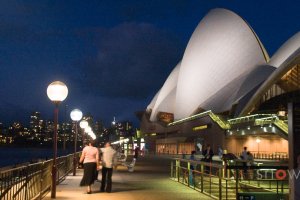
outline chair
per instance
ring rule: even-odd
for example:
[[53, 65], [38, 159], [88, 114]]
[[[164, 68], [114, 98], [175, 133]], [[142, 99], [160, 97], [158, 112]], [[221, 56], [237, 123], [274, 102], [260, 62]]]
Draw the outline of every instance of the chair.
[[129, 172], [133, 172], [134, 170], [135, 165], [136, 161], [136, 160], [134, 157], [132, 161], [130, 164], [126, 164], [125, 162], [125, 165], [128, 169]]

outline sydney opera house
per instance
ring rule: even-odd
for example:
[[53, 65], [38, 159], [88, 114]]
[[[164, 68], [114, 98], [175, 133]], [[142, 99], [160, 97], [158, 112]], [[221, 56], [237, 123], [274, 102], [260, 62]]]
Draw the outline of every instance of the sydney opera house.
[[224, 9], [213, 9], [199, 22], [188, 43], [181, 61], [177, 64], [153, 99], [145, 110], [138, 113], [141, 123], [141, 130], [148, 145], [149, 150], [158, 153], [181, 154], [189, 153], [193, 150], [201, 151], [204, 145], [210, 144], [216, 152], [218, 147], [236, 154], [241, 152], [244, 145], [257, 156], [264, 157], [288, 157], [288, 135], [287, 112], [288, 102], [299, 101], [300, 97], [300, 32], [287, 40], [271, 58], [256, 34], [249, 24], [234, 12]]

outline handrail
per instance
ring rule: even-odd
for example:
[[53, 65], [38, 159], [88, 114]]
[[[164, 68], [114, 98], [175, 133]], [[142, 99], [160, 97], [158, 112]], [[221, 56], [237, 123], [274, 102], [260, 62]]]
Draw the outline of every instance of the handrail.
[[188, 117], [172, 122], [167, 125], [168, 126], [172, 126], [183, 123], [189, 121], [202, 117], [207, 115], [212, 111], [210, 110], [204, 112]]
[[[260, 118], [261, 119], [275, 116], [277, 115], [271, 114], [252, 114], [254, 115], [249, 115], [241, 117], [229, 119], [228, 121], [231, 125], [235, 124], [248, 122], [253, 121], [254, 121]], [[264, 118], [261, 118], [262, 117]]]
[[285, 133], [288, 134], [288, 126], [284, 121], [279, 119], [278, 116], [275, 115], [273, 116], [257, 119], [255, 119], [255, 125], [256, 125], [273, 124], [280, 129]]
[[228, 121], [223, 120], [220, 118], [221, 117], [217, 115], [212, 112], [210, 112], [209, 115], [213, 121], [215, 121], [221, 128], [226, 130], [231, 128], [230, 123], [229, 125]]
[[184, 118], [180, 120], [178, 120], [168, 124], [168, 126], [172, 126], [183, 123], [189, 121], [206, 116], [208, 115], [211, 119], [215, 122], [223, 129], [230, 129], [230, 124], [226, 121], [221, 119], [218, 115], [214, 114], [211, 110], [209, 110], [192, 116], [190, 117]]
[[274, 125], [275, 125], [285, 133], [288, 134], [288, 127], [286, 123], [284, 121], [280, 120], [276, 114], [255, 114], [242, 117], [234, 118], [227, 120], [223, 120], [220, 115], [215, 114], [210, 110], [189, 117], [178, 120], [168, 124], [167, 126], [172, 126], [176, 125], [203, 117], [208, 115], [213, 121], [219, 125], [221, 129], [227, 130], [231, 129], [231, 125], [248, 122], [253, 122], [254, 120], [254, 125], [261, 125], [274, 123]]
[[288, 166], [254, 166], [245, 168], [244, 166], [229, 166], [213, 163], [177, 158], [171, 161], [171, 179], [187, 186], [211, 197], [214, 199], [237, 199], [241, 195], [247, 195], [247, 193], [251, 193], [255, 195], [273, 195], [274, 199], [278, 197], [288, 197], [289, 190], [288, 177], [287, 175], [283, 180], [275, 178], [276, 169], [279, 170], [288, 170]]
[[277, 119], [274, 121], [274, 124], [284, 132], [287, 134], [288, 134], [288, 126], [283, 120]]
[[[53, 159], [49, 160], [15, 168], [0, 171], [0, 200], [7, 200], [16, 199], [21, 200], [40, 199], [44, 196], [50, 191], [51, 183], [51, 171], [53, 163]], [[68, 155], [57, 158], [57, 172], [56, 183], [61, 182], [65, 177], [73, 168], [73, 154]], [[79, 156], [80, 152], [78, 152], [76, 156]]]

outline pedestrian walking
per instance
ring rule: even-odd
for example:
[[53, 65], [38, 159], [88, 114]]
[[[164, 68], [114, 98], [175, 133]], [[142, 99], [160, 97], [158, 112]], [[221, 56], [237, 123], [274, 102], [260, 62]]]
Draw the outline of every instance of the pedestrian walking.
[[134, 150], [134, 159], [136, 159], [137, 160], [140, 150], [139, 146], [137, 146]]
[[105, 191], [109, 193], [112, 191], [112, 181], [113, 167], [116, 163], [116, 151], [112, 148], [110, 143], [108, 141], [105, 145], [105, 147], [100, 149], [102, 153], [102, 178], [101, 183], [100, 192], [104, 192]]
[[84, 147], [82, 154], [80, 158], [80, 163], [84, 162], [83, 163], [84, 172], [83, 177], [80, 183], [80, 186], [87, 186], [87, 194], [91, 194], [92, 193], [91, 189], [91, 185], [94, 183], [96, 176], [95, 178], [95, 173], [96, 171], [99, 167], [99, 153], [97, 148], [93, 146], [94, 142], [95, 141], [89, 141], [88, 146]]

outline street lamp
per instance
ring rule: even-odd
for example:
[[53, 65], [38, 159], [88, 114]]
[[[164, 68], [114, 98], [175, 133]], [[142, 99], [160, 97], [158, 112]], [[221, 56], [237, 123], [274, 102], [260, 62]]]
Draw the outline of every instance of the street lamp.
[[[80, 125], [79, 123], [80, 127], [80, 128], [84, 129], [88, 126], [88, 122], [85, 120], [81, 120]], [[84, 130], [82, 133], [82, 142], [84, 148]]]
[[73, 163], [73, 176], [76, 176], [76, 167], [77, 161], [76, 157], [77, 145], [77, 136], [78, 132], [77, 125], [78, 121], [80, 121], [82, 117], [82, 113], [79, 109], [75, 109], [71, 111], [70, 116], [73, 121], [75, 121], [75, 131], [74, 142], [74, 146]]
[[67, 86], [63, 83], [59, 81], [55, 81], [50, 84], [47, 89], [47, 95], [50, 100], [55, 104], [54, 117], [54, 124], [53, 143], [53, 157], [52, 176], [51, 199], [52, 198], [56, 198], [56, 180], [57, 168], [56, 164], [57, 150], [57, 134], [58, 114], [58, 107], [61, 102], [66, 99], [66, 98], [68, 94], [68, 90]]
[[92, 131], [91, 127], [89, 126], [88, 125], [85, 129], [85, 132], [88, 133]]

